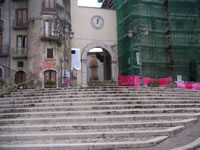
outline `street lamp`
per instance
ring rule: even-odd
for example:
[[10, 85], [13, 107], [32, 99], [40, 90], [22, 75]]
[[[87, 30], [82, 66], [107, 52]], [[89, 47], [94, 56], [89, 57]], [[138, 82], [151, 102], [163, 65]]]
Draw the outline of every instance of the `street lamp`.
[[[127, 34], [129, 38], [132, 38], [133, 36], [136, 37], [136, 38], [140, 43], [141, 39], [141, 32], [145, 33], [144, 34], [144, 35], [148, 35], [148, 31], [147, 29], [142, 26], [144, 25], [137, 25], [137, 29], [136, 30], [138, 31], [134, 32], [133, 28], [133, 24], [131, 24], [129, 30], [128, 29], [128, 34]], [[140, 77], [140, 86], [141, 86], [145, 85], [143, 83], [143, 79], [142, 64], [142, 58], [141, 49], [139, 45], [139, 63]], [[141, 29], [142, 27], [142, 31]]]
[[63, 86], [64, 86], [68, 85], [66, 83], [66, 77], [67, 79], [66, 72], [67, 68], [66, 67], [66, 52], [67, 54], [66, 46], [66, 34], [68, 34], [69, 40], [68, 39], [69, 44], [68, 42], [69, 47], [69, 51], [71, 48], [71, 44], [70, 40], [73, 39], [74, 32], [72, 32], [71, 28], [71, 24], [67, 23], [68, 24], [65, 23], [63, 27], [64, 39], [64, 76], [63, 77], [64, 81]]
[[62, 81], [62, 86], [66, 86], [67, 85], [66, 82], [67, 75], [66, 72], [67, 68], [66, 67], [66, 56], [67, 52], [66, 47], [66, 34], [68, 34], [69, 39], [68, 41], [69, 49], [71, 48], [70, 41], [72, 39], [73, 39], [74, 32], [72, 32], [71, 28], [71, 24], [65, 21], [60, 21], [59, 24], [61, 27], [61, 31], [57, 31], [59, 30], [52, 31], [56, 34], [54, 35], [59, 34], [59, 36], [63, 35], [59, 33], [63, 32], [64, 48], [64, 72], [62, 68], [62, 73], [63, 77], [61, 78], [65, 81], [63, 83]]

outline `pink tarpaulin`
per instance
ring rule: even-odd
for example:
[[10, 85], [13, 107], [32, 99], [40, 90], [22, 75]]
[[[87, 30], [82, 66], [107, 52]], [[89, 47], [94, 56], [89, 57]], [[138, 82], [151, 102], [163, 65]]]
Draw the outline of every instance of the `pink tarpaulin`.
[[185, 88], [188, 89], [192, 89], [192, 84], [193, 86], [194, 82], [185, 82]]
[[160, 87], [167, 87], [168, 82], [172, 82], [173, 81], [172, 77], [168, 77], [170, 78], [160, 78], [158, 79], [158, 83]]
[[[140, 76], [136, 75], [132, 75], [122, 76], [122, 74], [119, 74], [118, 79], [118, 86], [130, 86], [139, 87], [140, 85]], [[166, 78], [154, 79], [147, 77], [143, 77], [143, 82], [144, 86], [147, 86], [149, 82], [153, 82], [158, 81], [160, 87], [166, 87], [168, 82], [173, 82], [172, 77]], [[176, 81], [177, 87], [178, 88], [192, 89], [196, 90], [200, 90], [200, 82], [192, 82], [180, 81]]]
[[185, 88], [185, 84], [184, 81], [177, 81], [176, 84], [177, 84], [177, 88]]
[[120, 74], [119, 73], [118, 80], [118, 85], [121, 86], [139, 86], [140, 80], [140, 76], [136, 76], [132, 75], [123, 76]]
[[[118, 79], [118, 85], [121, 86], [134, 86], [138, 87], [140, 84], [140, 76], [136, 75], [132, 75], [122, 76], [122, 74], [119, 74]], [[167, 86], [167, 83], [172, 81], [172, 78], [170, 77], [168, 78], [162, 78], [158, 79], [159, 85], [165, 87]], [[147, 77], [144, 77], [143, 79], [143, 83], [146, 87], [147, 86], [149, 82], [154, 82], [158, 80], [156, 79], [151, 78]]]
[[195, 82], [194, 84], [193, 82], [192, 89], [196, 90], [200, 90], [200, 82]]
[[177, 83], [177, 88], [191, 89], [196, 90], [200, 90], [200, 82], [192, 82], [180, 81], [175, 82]]
[[143, 80], [143, 84], [146, 86], [148, 86], [148, 83], [151, 82], [156, 82], [158, 80], [147, 77], [144, 77]]

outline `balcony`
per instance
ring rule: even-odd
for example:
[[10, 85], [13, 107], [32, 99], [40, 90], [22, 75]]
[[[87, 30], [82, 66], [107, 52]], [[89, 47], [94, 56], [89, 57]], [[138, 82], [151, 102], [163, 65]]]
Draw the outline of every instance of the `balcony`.
[[8, 57], [9, 55], [9, 46], [7, 45], [0, 45], [0, 57]]
[[3, 31], [3, 27], [4, 23], [3, 25], [3, 20], [0, 19], [0, 31]]
[[17, 19], [19, 20], [13, 20], [13, 27], [15, 30], [19, 30], [28, 29], [28, 21], [27, 20], [23, 20]]
[[15, 48], [13, 49], [12, 50], [12, 57], [15, 59], [27, 59], [27, 54], [28, 48]]
[[42, 5], [42, 13], [56, 13], [56, 5], [55, 1], [51, 2], [43, 2]]
[[41, 41], [48, 42], [54, 42], [58, 44], [59, 45], [63, 44], [62, 43], [61, 37], [57, 34], [54, 34], [54, 30], [53, 32], [51, 28], [47, 29], [49, 30], [45, 29], [45, 32], [47, 33], [43, 33], [45, 34], [40, 37]]

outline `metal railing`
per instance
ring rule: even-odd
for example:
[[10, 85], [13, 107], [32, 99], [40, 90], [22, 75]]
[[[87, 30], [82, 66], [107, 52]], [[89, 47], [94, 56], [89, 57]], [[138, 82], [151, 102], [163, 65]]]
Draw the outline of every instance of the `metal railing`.
[[15, 76], [17, 72], [14, 70], [13, 70], [7, 66], [6, 66], [2, 64], [0, 64], [1, 73], [0, 82], [0, 97], [4, 95], [7, 95], [14, 91], [18, 90], [16, 89], [22, 89], [20, 88], [27, 89], [31, 89], [36, 88], [37, 84], [37, 82], [40, 78], [36, 77], [38, 78], [33, 78], [17, 84], [15, 82], [15, 77], [17, 76]]
[[[28, 89], [28, 87], [29, 83], [32, 87], [33, 86], [35, 85], [35, 81], [36, 82], [40, 79], [38, 78], [33, 78], [35, 79], [28, 80], [24, 82], [18, 84], [14, 83], [10, 84], [6, 87], [1, 87], [0, 85], [0, 97], [5, 96], [3, 95], [8, 95], [12, 92], [16, 91], [18, 89]], [[0, 81], [0, 83], [1, 82], [3, 81]], [[1, 83], [0, 84], [1, 86]]]
[[28, 20], [26, 19], [14, 19], [13, 22], [13, 28], [16, 29], [27, 29], [28, 27]]
[[27, 57], [27, 54], [28, 48], [13, 48], [12, 51], [12, 56], [15, 58], [20, 58]]

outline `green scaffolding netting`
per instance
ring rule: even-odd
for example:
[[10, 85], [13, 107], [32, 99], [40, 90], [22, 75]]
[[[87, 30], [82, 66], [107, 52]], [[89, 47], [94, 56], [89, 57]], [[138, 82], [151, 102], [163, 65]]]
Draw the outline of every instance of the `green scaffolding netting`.
[[[117, 11], [117, 16], [118, 20], [117, 24], [118, 28], [118, 48], [119, 72], [125, 75], [139, 74], [140, 70], [136, 56], [138, 52], [141, 52], [142, 70], [143, 76], [158, 78], [171, 76], [175, 78], [178, 75], [182, 75], [184, 80], [191, 80], [200, 81], [200, 0], [112, 0]], [[127, 36], [131, 30], [132, 36]]]

